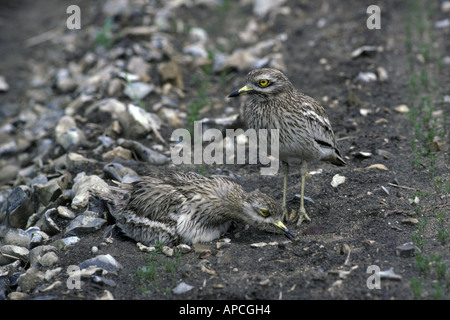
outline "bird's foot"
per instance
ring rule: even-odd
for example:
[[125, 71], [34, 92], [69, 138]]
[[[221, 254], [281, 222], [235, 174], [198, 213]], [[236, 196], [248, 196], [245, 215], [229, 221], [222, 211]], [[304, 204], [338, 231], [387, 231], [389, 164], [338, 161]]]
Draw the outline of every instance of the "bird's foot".
[[306, 215], [306, 211], [303, 210], [303, 212], [300, 212], [300, 215], [297, 222], [297, 226], [300, 226], [303, 221], [306, 221], [311, 222], [311, 220], [307, 214]]

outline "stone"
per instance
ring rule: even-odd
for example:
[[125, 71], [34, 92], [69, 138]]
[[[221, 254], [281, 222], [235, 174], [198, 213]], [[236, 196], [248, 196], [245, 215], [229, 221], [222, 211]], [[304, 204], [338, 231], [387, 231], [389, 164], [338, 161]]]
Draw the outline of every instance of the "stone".
[[42, 267], [48, 268], [53, 266], [59, 262], [59, 258], [55, 252], [48, 252], [42, 256], [39, 262]]
[[103, 154], [102, 155], [102, 159], [106, 161], [112, 161], [118, 158], [120, 159], [129, 160], [132, 158], [132, 154], [131, 151], [120, 146], [117, 147]]
[[80, 142], [85, 140], [84, 133], [79, 129], [77, 127], [75, 120], [71, 116], [65, 115], [59, 121], [55, 129], [56, 142], [62, 146], [66, 151], [73, 147], [79, 144]]
[[156, 114], [145, 111], [144, 109], [138, 106], [132, 104], [128, 104], [127, 108], [127, 112], [119, 115], [119, 121], [124, 131], [124, 135], [132, 139], [142, 137], [152, 132], [153, 132], [157, 135], [159, 134], [159, 130], [162, 124], [161, 120]]
[[394, 108], [395, 111], [399, 113], [408, 113], [409, 111], [409, 107], [407, 105], [403, 104], [402, 104], [400, 105], [399, 105], [395, 107]]
[[[36, 247], [29, 251], [28, 257], [30, 264], [37, 267], [40, 265], [42, 265], [41, 262], [42, 257], [48, 253], [51, 252], [55, 253], [56, 249], [54, 246], [48, 245], [43, 245]], [[55, 257], [47, 256], [47, 258], [53, 259]], [[46, 263], [48, 262], [50, 261], [46, 261]]]
[[98, 299], [99, 300], [114, 300], [114, 296], [112, 294], [109, 290], [104, 290], [103, 292]]
[[72, 77], [69, 70], [65, 68], [61, 68], [63, 69], [59, 69], [56, 75], [56, 79], [55, 83], [57, 88], [63, 93], [67, 93], [74, 90], [77, 86], [76, 82]]
[[272, 12], [282, 5], [285, 1], [286, 0], [255, 0], [253, 6], [253, 13], [260, 18], [264, 18], [267, 14]]
[[0, 92], [7, 92], [9, 89], [9, 84], [7, 82], [5, 77], [4, 76], [0, 76]]
[[71, 210], [68, 207], [64, 206], [58, 206], [57, 209], [57, 211], [60, 217], [67, 219], [72, 220], [76, 217], [76, 214]]
[[186, 282], [180, 282], [176, 287], [172, 289], [172, 292], [175, 294], [180, 294], [185, 293], [193, 289], [194, 287], [185, 283]]
[[146, 147], [142, 144], [138, 142], [133, 140], [119, 139], [118, 142], [122, 147], [130, 149], [134, 151], [139, 160], [144, 161], [150, 163], [148, 164], [161, 165], [167, 163], [170, 159], [166, 156]]
[[6, 265], [17, 260], [27, 261], [28, 260], [28, 256], [29, 250], [23, 247], [22, 247], [15, 245], [4, 245], [0, 247], [0, 265]]
[[53, 241], [50, 245], [54, 246], [55, 247], [59, 250], [64, 250], [68, 247], [77, 243], [81, 240], [79, 237], [75, 236], [70, 236], [72, 237], [68, 237], [60, 239]]
[[387, 82], [389, 78], [388, 73], [384, 67], [378, 67], [377, 70], [378, 80], [381, 82]]
[[65, 233], [69, 235], [80, 235], [91, 232], [95, 231], [100, 230], [107, 221], [105, 219], [87, 216], [85, 215], [79, 215], [73, 220], [69, 224], [65, 229]]
[[73, 195], [71, 206], [73, 209], [77, 209], [82, 208], [87, 206], [90, 197], [89, 190], [97, 190], [101, 192], [109, 192], [109, 185], [99, 177], [95, 175], [88, 176], [83, 172], [78, 173], [74, 180], [74, 184], [72, 189]]
[[375, 46], [374, 46], [365, 45], [358, 48], [351, 52], [351, 58], [356, 58], [364, 54], [366, 54], [377, 51], [377, 47]]
[[266, 246], [268, 244], [264, 242], [260, 242], [258, 243], [254, 243], [250, 244], [250, 247], [255, 248], [261, 248]]
[[412, 257], [421, 252], [421, 250], [411, 242], [410, 242], [403, 244], [396, 247], [395, 251], [397, 256], [404, 257]]
[[375, 73], [371, 72], [359, 72], [356, 78], [356, 80], [358, 80], [364, 82], [370, 82], [375, 81], [377, 80], [377, 76]]
[[61, 195], [63, 190], [62, 190], [60, 185], [57, 179], [53, 179], [44, 184], [34, 184], [33, 188], [34, 190], [34, 194], [38, 200], [42, 205], [47, 206], [50, 202], [54, 201]]
[[397, 280], [401, 281], [402, 280], [402, 276], [398, 274], [397, 274], [392, 270], [394, 269], [390, 269], [388, 270], [384, 270], [379, 272], [379, 275], [381, 279]]
[[107, 177], [108, 177], [116, 181], [123, 182], [124, 177], [128, 175], [136, 177], [136, 179], [140, 179], [135, 171], [130, 168], [126, 167], [121, 164], [116, 162], [111, 162], [113, 163], [109, 163], [103, 167], [103, 171]]
[[145, 61], [143, 57], [139, 56], [134, 56], [130, 58], [130, 59], [127, 66], [127, 70], [134, 74], [138, 75], [140, 80], [144, 82], [149, 82], [150, 80], [150, 72], [151, 68], [150, 64]]
[[44, 273], [40, 271], [36, 268], [32, 266], [27, 270], [27, 272], [21, 275], [18, 280], [18, 284], [23, 292], [24, 292], [28, 293], [32, 291], [45, 281], [45, 277]]
[[16, 187], [8, 196], [7, 199], [7, 215], [9, 218], [9, 225], [14, 228], [25, 228], [28, 218], [33, 214], [34, 208], [31, 199], [31, 189], [27, 186], [24, 185]]
[[337, 174], [333, 176], [331, 183], [331, 185], [335, 188], [344, 183], [345, 183], [346, 179], [345, 177], [338, 174]]
[[19, 228], [15, 229], [9, 229], [5, 235], [2, 242], [3, 245], [14, 245], [26, 248], [29, 248], [30, 243], [32, 235], [32, 234], [23, 230]]
[[7, 184], [14, 180], [17, 176], [20, 170], [20, 166], [13, 164], [8, 164], [0, 168], [0, 185]]
[[144, 98], [154, 90], [155, 86], [152, 84], [150, 84], [142, 82], [130, 82], [132, 83], [127, 83], [126, 88], [125, 86], [124, 94], [129, 98], [133, 100], [140, 100]]
[[111, 272], [116, 272], [122, 269], [122, 265], [118, 262], [109, 254], [105, 255], [99, 255], [91, 259], [86, 260], [81, 263], [78, 265], [80, 269], [85, 269], [91, 267], [97, 267], [105, 270]]
[[55, 219], [58, 215], [57, 209], [55, 208], [51, 208], [46, 211], [41, 219], [42, 223], [41, 224], [41, 229], [46, 233], [51, 236], [55, 235], [60, 232], [61, 232], [61, 229], [55, 221]]
[[108, 279], [104, 277], [96, 275], [92, 275], [91, 278], [92, 281], [98, 284], [105, 285], [109, 286], [114, 287], [116, 286], [116, 282], [114, 280]]
[[170, 83], [181, 90], [183, 90], [184, 86], [181, 68], [180, 67], [175, 60], [171, 60], [168, 62], [164, 62], [159, 64], [158, 67], [158, 72], [161, 83]]

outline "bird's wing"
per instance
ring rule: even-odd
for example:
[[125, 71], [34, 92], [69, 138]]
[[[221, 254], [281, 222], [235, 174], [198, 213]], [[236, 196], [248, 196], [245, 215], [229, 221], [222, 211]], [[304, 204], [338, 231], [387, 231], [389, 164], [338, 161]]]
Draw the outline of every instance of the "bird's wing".
[[321, 147], [324, 152], [324, 158], [321, 160], [329, 161], [337, 165], [344, 165], [345, 163], [339, 150], [337, 145], [332, 127], [328, 117], [324, 109], [317, 101], [310, 97], [302, 94], [301, 101], [302, 99], [301, 109], [306, 123], [314, 141]]
[[132, 211], [136, 216], [145, 217], [148, 219], [156, 221], [163, 221], [172, 220], [171, 214], [177, 213], [180, 206], [186, 199], [174, 186], [159, 179], [154, 177], [145, 177], [141, 181], [133, 182], [131, 191], [129, 194], [128, 202], [123, 206], [123, 210]]

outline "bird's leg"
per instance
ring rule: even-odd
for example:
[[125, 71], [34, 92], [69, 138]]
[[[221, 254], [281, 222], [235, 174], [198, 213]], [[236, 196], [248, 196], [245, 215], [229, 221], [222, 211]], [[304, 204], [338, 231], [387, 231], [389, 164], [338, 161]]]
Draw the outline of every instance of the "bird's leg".
[[283, 173], [284, 177], [283, 188], [283, 195], [282, 214], [282, 221], [287, 221], [288, 217], [287, 210], [286, 201], [287, 185], [287, 181], [289, 168], [289, 164], [286, 162], [282, 162], [283, 166]]
[[304, 220], [311, 221], [311, 220], [307, 214], [305, 209], [304, 206], [304, 190], [306, 178], [307, 170], [307, 163], [306, 161], [302, 161], [301, 168], [301, 198], [299, 211], [299, 215], [298, 219], [297, 226], [301, 226], [300, 225]]

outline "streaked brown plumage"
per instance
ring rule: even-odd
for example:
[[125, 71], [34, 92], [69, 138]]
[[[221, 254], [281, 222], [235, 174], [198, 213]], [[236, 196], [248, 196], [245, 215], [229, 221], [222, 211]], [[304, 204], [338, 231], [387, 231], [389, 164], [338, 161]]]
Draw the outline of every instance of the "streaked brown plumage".
[[301, 201], [298, 218], [298, 226], [304, 220], [310, 220], [304, 208], [304, 188], [308, 162], [319, 160], [326, 161], [339, 166], [344, 166], [345, 162], [337, 146], [331, 124], [323, 107], [314, 99], [296, 90], [286, 76], [276, 69], [263, 68], [254, 70], [248, 73], [246, 85], [242, 88], [230, 94], [229, 97], [236, 97], [243, 94], [249, 95], [249, 100], [245, 103], [244, 118], [249, 128], [258, 129], [279, 129], [279, 156], [284, 165], [283, 208], [283, 218], [287, 218], [286, 195], [288, 170], [290, 164], [301, 164], [301, 174], [302, 178], [301, 189]]
[[142, 180], [127, 184], [121, 184], [117, 187], [111, 187], [111, 193], [96, 193], [98, 197], [107, 201], [109, 211], [115, 219], [117, 225], [127, 236], [146, 245], [153, 245], [158, 241], [170, 246], [182, 243], [189, 244], [212, 241], [228, 230], [233, 222], [241, 222], [256, 226], [268, 226], [275, 225], [289, 238], [293, 240], [295, 236], [281, 223], [281, 212], [275, 200], [269, 196], [258, 191], [247, 192], [239, 185], [225, 178], [219, 177], [207, 177], [191, 172], [186, 173], [172, 172], [142, 177]]

